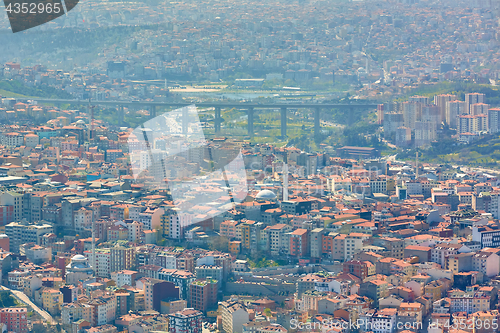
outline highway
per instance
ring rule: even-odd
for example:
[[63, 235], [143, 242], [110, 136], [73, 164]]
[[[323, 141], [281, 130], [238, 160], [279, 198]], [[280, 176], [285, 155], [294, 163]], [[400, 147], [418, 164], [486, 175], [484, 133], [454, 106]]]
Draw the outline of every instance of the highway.
[[13, 296], [19, 301], [28, 305], [32, 307], [34, 311], [36, 311], [45, 321], [50, 323], [52, 325], [56, 325], [57, 323], [49, 313], [44, 310], [40, 308], [29, 299], [27, 295], [20, 291], [13, 290], [4, 286], [0, 288], [11, 291]]
[[158, 107], [171, 107], [180, 108], [192, 105], [202, 108], [215, 108], [214, 128], [216, 133], [220, 133], [222, 120], [221, 115], [221, 109], [226, 108], [233, 108], [246, 109], [248, 114], [248, 123], [247, 128], [249, 137], [254, 137], [254, 109], [279, 109], [281, 114], [280, 129], [282, 139], [287, 137], [287, 110], [291, 108], [303, 108], [314, 109], [314, 136], [320, 135], [321, 126], [320, 111], [323, 109], [342, 109], [351, 111], [356, 108], [365, 109], [372, 108], [376, 108], [378, 104], [366, 104], [346, 103], [342, 104], [336, 103], [257, 103], [235, 102], [207, 102], [195, 103], [132, 101], [93, 101], [69, 99], [37, 99], [30, 99], [39, 103], [52, 103], [58, 105], [64, 104], [85, 105], [90, 108], [91, 105], [119, 106], [118, 116], [123, 124], [124, 114], [123, 107], [150, 107], [150, 117], [154, 119], [157, 115], [156, 111]]
[[146, 106], [175, 107], [183, 107], [195, 104], [198, 107], [232, 108], [242, 108], [251, 109], [249, 108], [266, 109], [295, 108], [309, 108], [313, 109], [317, 108], [324, 109], [341, 108], [345, 109], [358, 108], [376, 108], [378, 104], [353, 104], [345, 103], [341, 104], [335, 103], [256, 103], [234, 102], [206, 102], [196, 103], [174, 102], [130, 101], [102, 101], [70, 99], [50, 99], [34, 98], [36, 99], [29, 99], [41, 103], [70, 104], [88, 104], [120, 106], [135, 106], [139, 107]]

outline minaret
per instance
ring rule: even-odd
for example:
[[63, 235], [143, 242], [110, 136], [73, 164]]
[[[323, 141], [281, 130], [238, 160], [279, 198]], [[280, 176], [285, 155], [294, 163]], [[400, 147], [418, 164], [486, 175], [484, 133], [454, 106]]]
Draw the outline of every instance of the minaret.
[[94, 276], [97, 276], [96, 264], [96, 260], [95, 243], [95, 218], [96, 217], [92, 216], [92, 257], [92, 268], [94, 271]]
[[418, 152], [416, 152], [416, 171], [415, 169], [416, 178], [415, 178], [417, 181], [418, 177]]
[[287, 153], [285, 150], [285, 154], [282, 171], [283, 173], [283, 192], [282, 201], [288, 201], [288, 170], [287, 157]]
[[89, 97], [89, 102], [87, 106], [87, 114], [89, 119], [88, 130], [87, 137], [88, 135], [88, 141], [91, 142], [91, 131], [92, 121], [91, 108], [90, 103], [90, 99]]

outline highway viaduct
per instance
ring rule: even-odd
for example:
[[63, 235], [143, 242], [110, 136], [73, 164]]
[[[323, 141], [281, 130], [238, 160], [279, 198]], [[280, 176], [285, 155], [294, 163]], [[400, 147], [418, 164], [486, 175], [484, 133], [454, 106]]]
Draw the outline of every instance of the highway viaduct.
[[340, 109], [347, 110], [376, 108], [378, 104], [366, 104], [346, 103], [342, 104], [336, 103], [258, 103], [236, 102], [209, 102], [193, 103], [171, 102], [133, 101], [93, 101], [66, 99], [31, 99], [40, 103], [48, 103], [60, 106], [61, 104], [80, 105], [87, 105], [90, 109], [90, 105], [98, 105], [118, 107], [120, 120], [123, 122], [124, 118], [124, 107], [140, 107], [149, 108], [151, 118], [156, 117], [156, 111], [158, 107], [180, 108], [192, 105], [202, 108], [214, 108], [215, 112], [214, 119], [214, 124], [215, 134], [220, 133], [222, 121], [221, 113], [221, 109], [234, 108], [246, 110], [248, 117], [248, 123], [247, 127], [249, 136], [253, 138], [254, 132], [254, 115], [255, 109], [279, 109], [281, 118], [280, 129], [281, 127], [281, 137], [286, 137], [287, 133], [287, 109], [296, 109], [301, 108], [314, 110], [314, 134], [316, 138], [320, 133], [321, 128], [320, 123], [320, 113], [322, 109]]

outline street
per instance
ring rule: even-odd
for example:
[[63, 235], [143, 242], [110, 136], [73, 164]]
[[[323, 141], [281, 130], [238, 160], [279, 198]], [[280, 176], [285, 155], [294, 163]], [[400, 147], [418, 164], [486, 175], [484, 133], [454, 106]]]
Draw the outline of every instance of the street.
[[34, 311], [35, 311], [46, 321], [53, 325], [56, 325], [57, 323], [52, 317], [49, 313], [42, 309], [41, 309], [29, 299], [27, 295], [20, 291], [13, 290], [4, 286], [0, 288], [2, 288], [5, 290], [9, 290], [11, 291], [13, 296], [19, 301], [28, 305], [32, 307]]

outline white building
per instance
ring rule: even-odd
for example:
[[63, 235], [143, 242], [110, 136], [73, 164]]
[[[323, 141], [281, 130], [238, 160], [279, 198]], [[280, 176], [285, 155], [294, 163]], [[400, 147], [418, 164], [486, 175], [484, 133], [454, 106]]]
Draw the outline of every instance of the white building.
[[94, 211], [85, 207], [82, 207], [76, 211], [74, 217], [74, 226], [76, 231], [79, 232], [86, 230], [91, 230], [92, 226], [93, 212]]
[[173, 209], [169, 209], [160, 217], [161, 225], [165, 227], [164, 231], [167, 237], [173, 239], [182, 239], [184, 236], [184, 229], [193, 223], [193, 216], [188, 213], [179, 213], [179, 209], [175, 208]]
[[23, 145], [24, 143], [24, 138], [21, 134], [14, 132], [10, 132], [12, 133], [4, 133], [2, 137], [2, 143], [7, 146], [12, 147], [18, 147]]
[[136, 278], [138, 272], [129, 270], [120, 270], [122, 271], [112, 272], [111, 275], [111, 279], [115, 281], [115, 282], [118, 288], [124, 285], [130, 286], [134, 286]]
[[500, 272], [500, 258], [498, 254], [497, 249], [485, 248], [479, 252], [475, 253], [472, 257], [472, 271], [478, 271], [489, 277], [497, 276]]
[[115, 320], [116, 310], [116, 299], [113, 295], [100, 296], [102, 297], [95, 298], [88, 303], [88, 304], [94, 308], [92, 312], [93, 313], [92, 322], [91, 321], [92, 326], [99, 326], [107, 324], [111, 324]]
[[19, 247], [21, 244], [33, 242], [37, 244], [41, 244], [41, 238], [44, 234], [49, 233], [53, 233], [53, 229], [52, 225], [43, 223], [35, 224], [23, 222], [12, 222], [5, 226], [5, 232], [10, 240], [10, 250], [14, 252], [18, 251]]
[[[94, 268], [97, 276], [102, 277], [109, 278], [111, 271], [111, 255], [109, 249], [95, 249], [96, 254], [95, 263], [96, 267]], [[91, 251], [85, 251], [84, 253], [88, 258], [91, 265], [94, 263], [93, 255]]]
[[219, 303], [220, 307], [221, 314], [222, 320], [222, 331], [226, 333], [242, 333], [242, 325], [250, 321], [248, 312], [244, 304], [237, 300], [231, 299], [230, 300]]
[[129, 241], [133, 242], [137, 242], [141, 240], [142, 238], [143, 228], [143, 224], [139, 222], [135, 221], [128, 225], [128, 237]]

